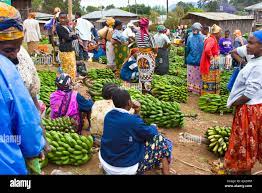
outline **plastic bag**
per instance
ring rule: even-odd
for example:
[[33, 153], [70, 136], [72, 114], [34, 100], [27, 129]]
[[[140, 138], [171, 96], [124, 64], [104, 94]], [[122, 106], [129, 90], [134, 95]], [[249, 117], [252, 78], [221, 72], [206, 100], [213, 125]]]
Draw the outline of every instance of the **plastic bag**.
[[230, 92], [232, 90], [234, 83], [240, 71], [240, 68], [239, 67], [235, 67], [232, 75], [231, 76], [227, 86], [227, 88]]

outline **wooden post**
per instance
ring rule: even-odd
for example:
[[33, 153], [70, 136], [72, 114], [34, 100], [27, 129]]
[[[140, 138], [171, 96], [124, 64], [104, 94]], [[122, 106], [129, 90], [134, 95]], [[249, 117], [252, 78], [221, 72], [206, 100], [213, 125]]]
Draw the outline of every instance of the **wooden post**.
[[167, 6], [166, 11], [167, 9], [167, 19], [168, 17], [168, 13], [169, 9], [168, 11], [169, 4], [168, 0], [166, 2]]
[[68, 0], [68, 10], [69, 22], [73, 21], [72, 20], [72, 0]]

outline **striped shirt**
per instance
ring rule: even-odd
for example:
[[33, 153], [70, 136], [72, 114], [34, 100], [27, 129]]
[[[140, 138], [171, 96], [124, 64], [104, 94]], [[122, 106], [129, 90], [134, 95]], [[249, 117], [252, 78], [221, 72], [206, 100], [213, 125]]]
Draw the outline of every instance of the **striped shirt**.
[[136, 37], [135, 35], [137, 46], [140, 48], [155, 48], [155, 43], [154, 38], [150, 35], [144, 34], [144, 40], [141, 39], [141, 33], [139, 30], [136, 34]]

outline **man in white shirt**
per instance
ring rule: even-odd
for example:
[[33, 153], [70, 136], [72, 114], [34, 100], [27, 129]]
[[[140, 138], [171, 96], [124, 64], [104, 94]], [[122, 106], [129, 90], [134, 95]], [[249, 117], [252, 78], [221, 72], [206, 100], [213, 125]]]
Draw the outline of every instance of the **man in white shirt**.
[[75, 16], [76, 20], [76, 24], [75, 28], [77, 33], [79, 37], [79, 45], [80, 43], [79, 50], [79, 59], [82, 60], [88, 60], [88, 44], [92, 39], [92, 33], [91, 31], [94, 26], [91, 22], [85, 19], [81, 18], [81, 13], [77, 12], [76, 12]]
[[34, 51], [38, 49], [38, 45], [41, 38], [41, 35], [39, 23], [36, 19], [35, 21], [36, 14], [34, 13], [29, 13], [28, 19], [27, 19], [23, 22], [24, 32], [24, 40], [27, 44], [28, 48], [28, 52], [31, 56], [34, 52]]

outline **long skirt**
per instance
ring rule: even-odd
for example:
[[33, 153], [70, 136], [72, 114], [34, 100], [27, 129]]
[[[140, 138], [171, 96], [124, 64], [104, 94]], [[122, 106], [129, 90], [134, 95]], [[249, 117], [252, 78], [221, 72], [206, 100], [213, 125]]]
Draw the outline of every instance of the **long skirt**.
[[214, 61], [212, 59], [208, 74], [202, 75], [202, 86], [201, 95], [210, 94], [219, 94], [220, 92], [220, 75], [219, 64], [219, 60]]
[[155, 68], [156, 73], [160, 75], [164, 75], [168, 73], [169, 69], [169, 59], [168, 52], [169, 52], [167, 48], [160, 48], [159, 47], [158, 52], [156, 59], [156, 70]]
[[118, 70], [121, 69], [123, 64], [128, 56], [128, 46], [126, 45], [122, 45], [116, 44], [114, 45], [115, 61], [116, 67]]
[[114, 48], [113, 44], [109, 41], [107, 41], [106, 44], [106, 53], [107, 61], [107, 65], [111, 67], [115, 66], [115, 61], [114, 63], [115, 57]]
[[142, 85], [142, 89], [146, 91], [150, 91], [152, 88], [151, 84], [152, 78], [155, 68], [155, 56], [153, 50], [150, 48], [139, 48], [139, 51], [137, 55], [137, 60], [139, 76], [139, 81]]
[[262, 104], [252, 105], [245, 105], [237, 106], [232, 126], [231, 135], [229, 140], [229, 144], [228, 149], [225, 155], [224, 162], [225, 167], [228, 171], [235, 172], [244, 172], [251, 171], [251, 169], [254, 165], [257, 160], [262, 164]]
[[200, 67], [199, 66], [187, 65], [187, 87], [188, 91], [193, 93], [196, 94], [200, 95], [201, 94], [202, 82], [200, 71]]
[[172, 142], [166, 138], [165, 138], [161, 135], [156, 135], [152, 140], [145, 143], [145, 154], [144, 159], [140, 162], [138, 167], [137, 174], [142, 174], [146, 171], [159, 166], [163, 158], [168, 158], [169, 163], [171, 162], [172, 158]]
[[61, 61], [62, 67], [63, 72], [68, 74], [72, 79], [73, 80], [75, 80], [76, 76], [76, 59], [75, 52], [73, 51], [71, 52], [59, 52], [59, 56]]
[[38, 50], [38, 48], [39, 42], [37, 41], [30, 41], [32, 42], [27, 42], [28, 50], [29, 55], [31, 55], [36, 51], [34, 50]]

